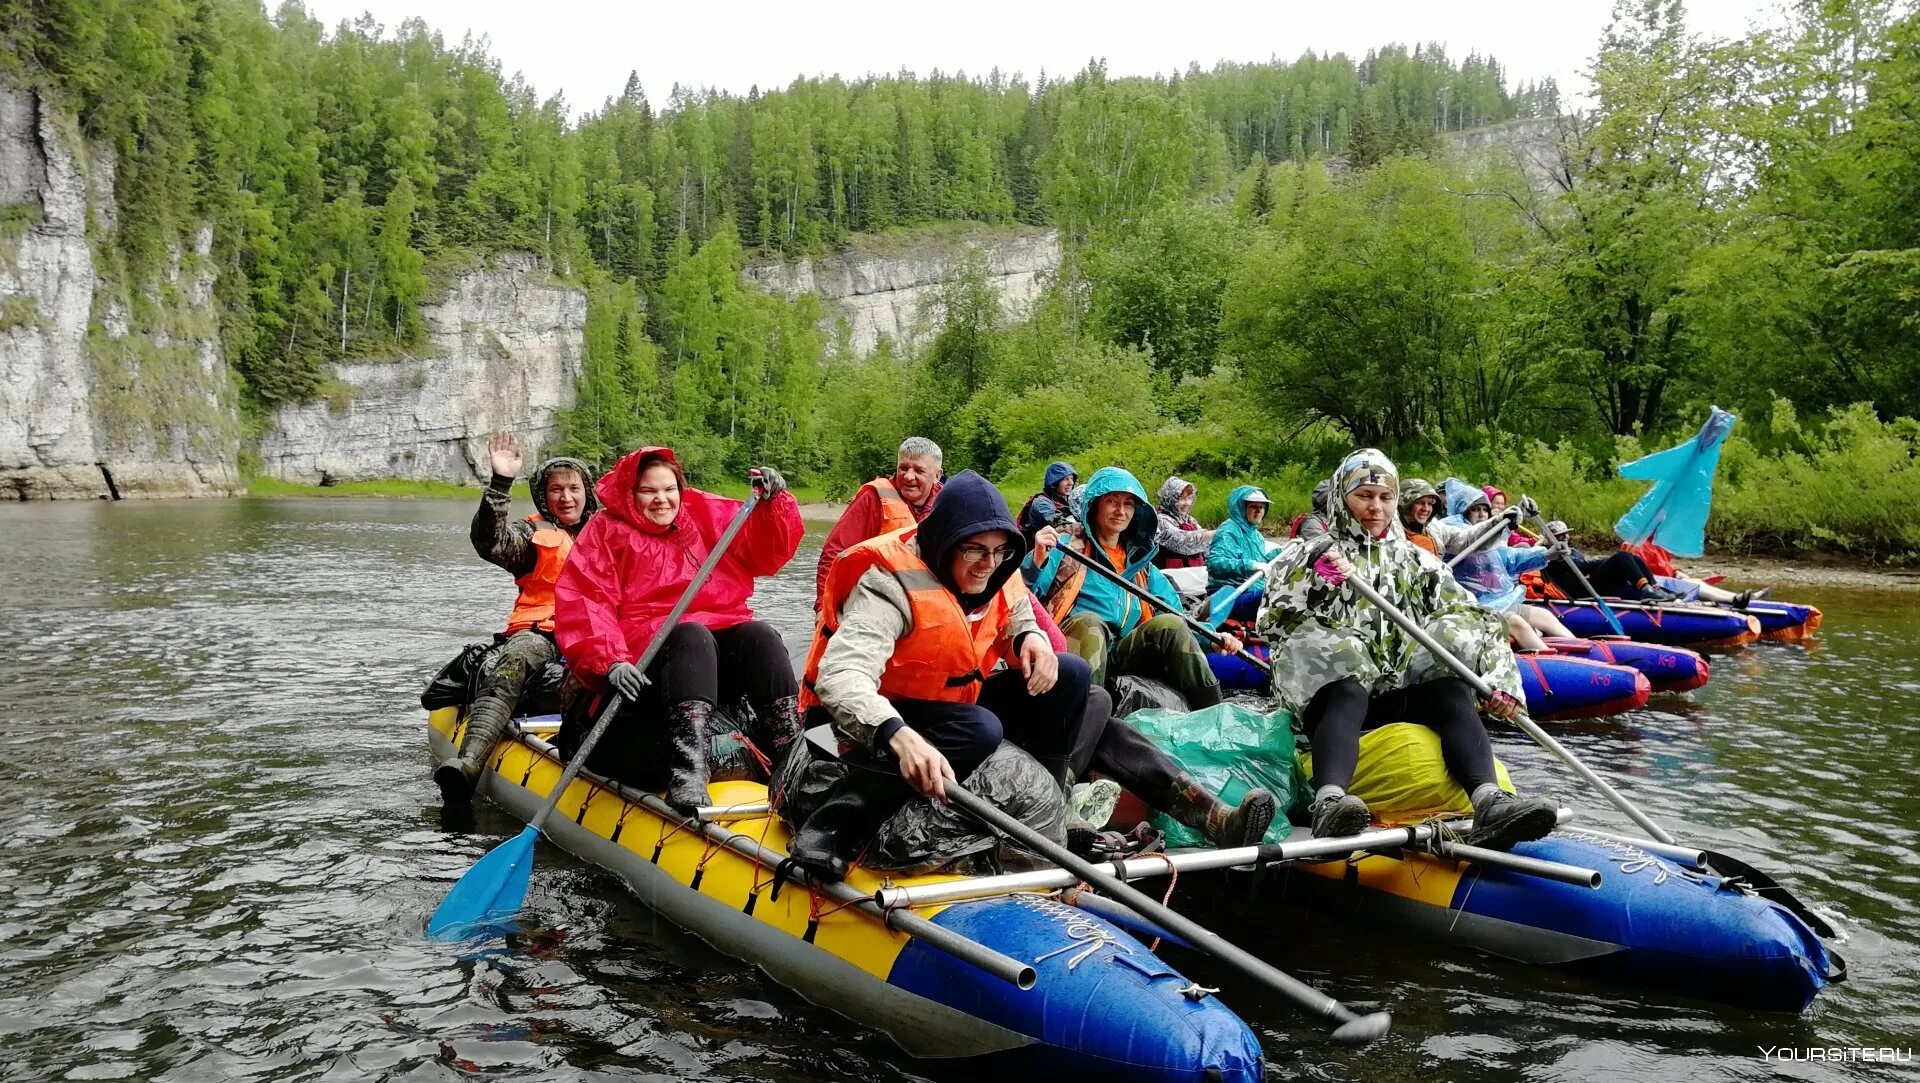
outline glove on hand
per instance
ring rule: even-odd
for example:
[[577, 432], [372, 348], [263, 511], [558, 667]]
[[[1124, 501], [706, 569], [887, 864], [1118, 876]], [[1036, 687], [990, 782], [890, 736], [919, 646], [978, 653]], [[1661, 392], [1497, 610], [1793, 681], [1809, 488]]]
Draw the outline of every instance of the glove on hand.
[[1348, 574], [1339, 567], [1330, 552], [1320, 556], [1313, 566], [1314, 573], [1324, 582], [1330, 586], [1338, 586], [1345, 582]]
[[749, 480], [751, 484], [761, 489], [763, 497], [771, 498], [787, 490], [788, 486], [783, 477], [776, 469], [770, 466], [758, 466], [749, 470]]
[[624, 698], [630, 701], [638, 700], [650, 682], [643, 672], [631, 663], [622, 662], [614, 664], [607, 672], [607, 683]]

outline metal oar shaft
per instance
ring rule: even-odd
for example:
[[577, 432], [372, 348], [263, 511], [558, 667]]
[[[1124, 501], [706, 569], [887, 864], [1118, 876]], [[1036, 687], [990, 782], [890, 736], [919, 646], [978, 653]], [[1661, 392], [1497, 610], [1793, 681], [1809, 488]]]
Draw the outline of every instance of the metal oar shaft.
[[[1112, 570], [1101, 565], [1064, 542], [1057, 546], [1062, 553], [1101, 575], [1149, 607], [1167, 609], [1166, 603]], [[1217, 646], [1222, 646], [1223, 635], [1176, 608], [1172, 612], [1183, 620], [1189, 628]], [[1271, 665], [1243, 648], [1234, 654], [1271, 675]]]
[[[1592, 584], [1571, 552], [1561, 551], [1555, 558], [1572, 574], [1591, 600], [1597, 604], [1615, 634], [1625, 636], [1624, 628], [1607, 602]], [[1551, 538], [1552, 534], [1541, 515], [1535, 514], [1531, 518], [1540, 527], [1543, 537]]]
[[[1598, 790], [1618, 809], [1656, 840], [1672, 846], [1676, 840], [1534, 722], [1523, 711], [1513, 716], [1513, 722], [1583, 779]], [[1482, 698], [1491, 697], [1495, 691], [1486, 680], [1387, 600], [1364, 578], [1356, 575], [1346, 578], [1363, 596], [1403, 629], [1435, 658], [1450, 668], [1473, 688]]]
[[[1365, 1041], [1380, 1037], [1391, 1023], [1385, 1012], [1362, 1018], [1334, 999], [1217, 936], [1209, 930], [1120, 881], [1106, 877], [1104, 891], [1141, 916], [1161, 926], [1285, 996], [1302, 1010], [1338, 1022], [1335, 1039]], [[1103, 878], [1097, 867], [956, 783], [945, 785], [949, 801], [1074, 874], [1091, 881]]]
[[[663, 646], [669, 634], [692, 603], [699, 590], [728, 549], [761, 498], [758, 489], [751, 491], [739, 510], [710, 550], [669, 613], [657, 627], [652, 638], [634, 665], [644, 673]], [[571, 758], [545, 804], [528, 824], [537, 831], [541, 829], [605, 732], [609, 729], [623, 698], [616, 693], [609, 696], [608, 703]]]
[[[1133, 858], [1093, 866], [1102, 874], [1098, 881], [1085, 881], [1103, 890], [1107, 883], [1252, 865], [1267, 865], [1319, 858], [1337, 858], [1356, 851], [1382, 851], [1413, 847], [1426, 849], [1447, 830], [1424, 824], [1415, 826], [1372, 829], [1352, 836], [1308, 839], [1280, 843]], [[926, 885], [882, 888], [874, 894], [874, 901], [884, 908], [941, 905], [963, 900], [1026, 892], [1044, 892], [1070, 887], [1084, 880], [1078, 874], [1054, 868]], [[1482, 864], [1584, 885], [1594, 880], [1597, 870], [1470, 847], [1474, 854], [1442, 854], [1475, 860]]]
[[1508, 513], [1504, 512], [1499, 515], [1489, 519], [1478, 534], [1474, 535], [1461, 551], [1446, 561], [1447, 567], [1453, 568], [1466, 558], [1489, 546], [1492, 541], [1511, 529]]

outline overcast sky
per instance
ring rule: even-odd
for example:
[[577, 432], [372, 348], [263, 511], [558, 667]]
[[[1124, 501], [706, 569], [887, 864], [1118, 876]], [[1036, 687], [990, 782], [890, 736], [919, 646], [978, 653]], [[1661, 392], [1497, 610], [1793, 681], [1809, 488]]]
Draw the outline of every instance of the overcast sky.
[[[1103, 0], [970, 0], [948, 3], [907, 0], [814, 0], [650, 3], [620, 0], [307, 0], [309, 9], [329, 26], [368, 11], [390, 31], [405, 18], [418, 15], [454, 45], [468, 32], [487, 36], [506, 73], [521, 72], [543, 97], [562, 90], [576, 114], [620, 92], [630, 71], [637, 71], [651, 101], [660, 106], [676, 82], [735, 91], [784, 86], [797, 76], [944, 71], [1071, 74], [1093, 57], [1104, 57], [1115, 75], [1164, 73], [1217, 62], [1295, 58], [1308, 49], [1361, 56], [1369, 48], [1392, 42], [1442, 41], [1456, 60], [1474, 51], [1499, 58], [1511, 84], [1552, 74], [1570, 95], [1585, 88], [1584, 71], [1611, 10], [1611, 0], [1422, 0], [1351, 0], [1306, 4], [1276, 0]], [[1780, 19], [1778, 0], [1688, 0], [1690, 26], [1696, 33], [1732, 37]]]

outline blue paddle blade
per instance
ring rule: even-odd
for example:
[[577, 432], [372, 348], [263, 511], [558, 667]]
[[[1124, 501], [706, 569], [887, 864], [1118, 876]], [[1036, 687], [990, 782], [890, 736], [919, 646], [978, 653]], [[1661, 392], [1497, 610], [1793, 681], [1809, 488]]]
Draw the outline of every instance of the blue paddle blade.
[[518, 835], [488, 852], [460, 878], [431, 917], [426, 930], [428, 938], [440, 940], [466, 939], [478, 925], [512, 915], [522, 907], [529, 887], [538, 830], [529, 825]]

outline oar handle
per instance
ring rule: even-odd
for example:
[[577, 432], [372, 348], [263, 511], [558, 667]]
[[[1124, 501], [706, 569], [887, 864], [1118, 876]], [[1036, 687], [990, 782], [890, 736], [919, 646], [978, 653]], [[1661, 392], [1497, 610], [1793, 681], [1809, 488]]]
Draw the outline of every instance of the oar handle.
[[[1673, 845], [1674, 839], [1603, 779], [1529, 718], [1522, 710], [1511, 718], [1515, 725], [1558, 758], [1585, 781], [1601, 792], [1607, 800], [1656, 840]], [[1483, 698], [1491, 697], [1495, 691], [1485, 679], [1382, 596], [1374, 586], [1358, 574], [1346, 579], [1359, 593], [1405, 631], [1434, 657], [1464, 680]]]
[[1301, 1010], [1339, 1023], [1332, 1036], [1337, 1040], [1359, 1044], [1381, 1037], [1391, 1025], [1390, 1017], [1383, 1012], [1361, 1017], [1338, 1001], [1234, 945], [1088, 861], [951, 780], [944, 785], [948, 800], [994, 829], [1009, 836], [1076, 875], [1135, 912], [1280, 993]]
[[[1063, 539], [1056, 547], [1065, 555], [1098, 573], [1149, 607], [1167, 610], [1167, 604], [1112, 570], [1101, 565], [1072, 547]], [[1223, 635], [1175, 607], [1172, 611], [1193, 631], [1217, 646], [1223, 646]], [[1234, 654], [1272, 676], [1271, 665], [1243, 648]]]
[[[662, 648], [669, 633], [685, 613], [761, 498], [761, 491], [756, 486], [714, 544], [673, 607], [658, 627], [635, 665], [643, 674]], [[594, 724], [574, 752], [543, 806], [528, 823], [536, 831], [540, 830], [586, 763], [590, 753], [610, 726], [623, 702], [618, 692], [612, 694]]]

